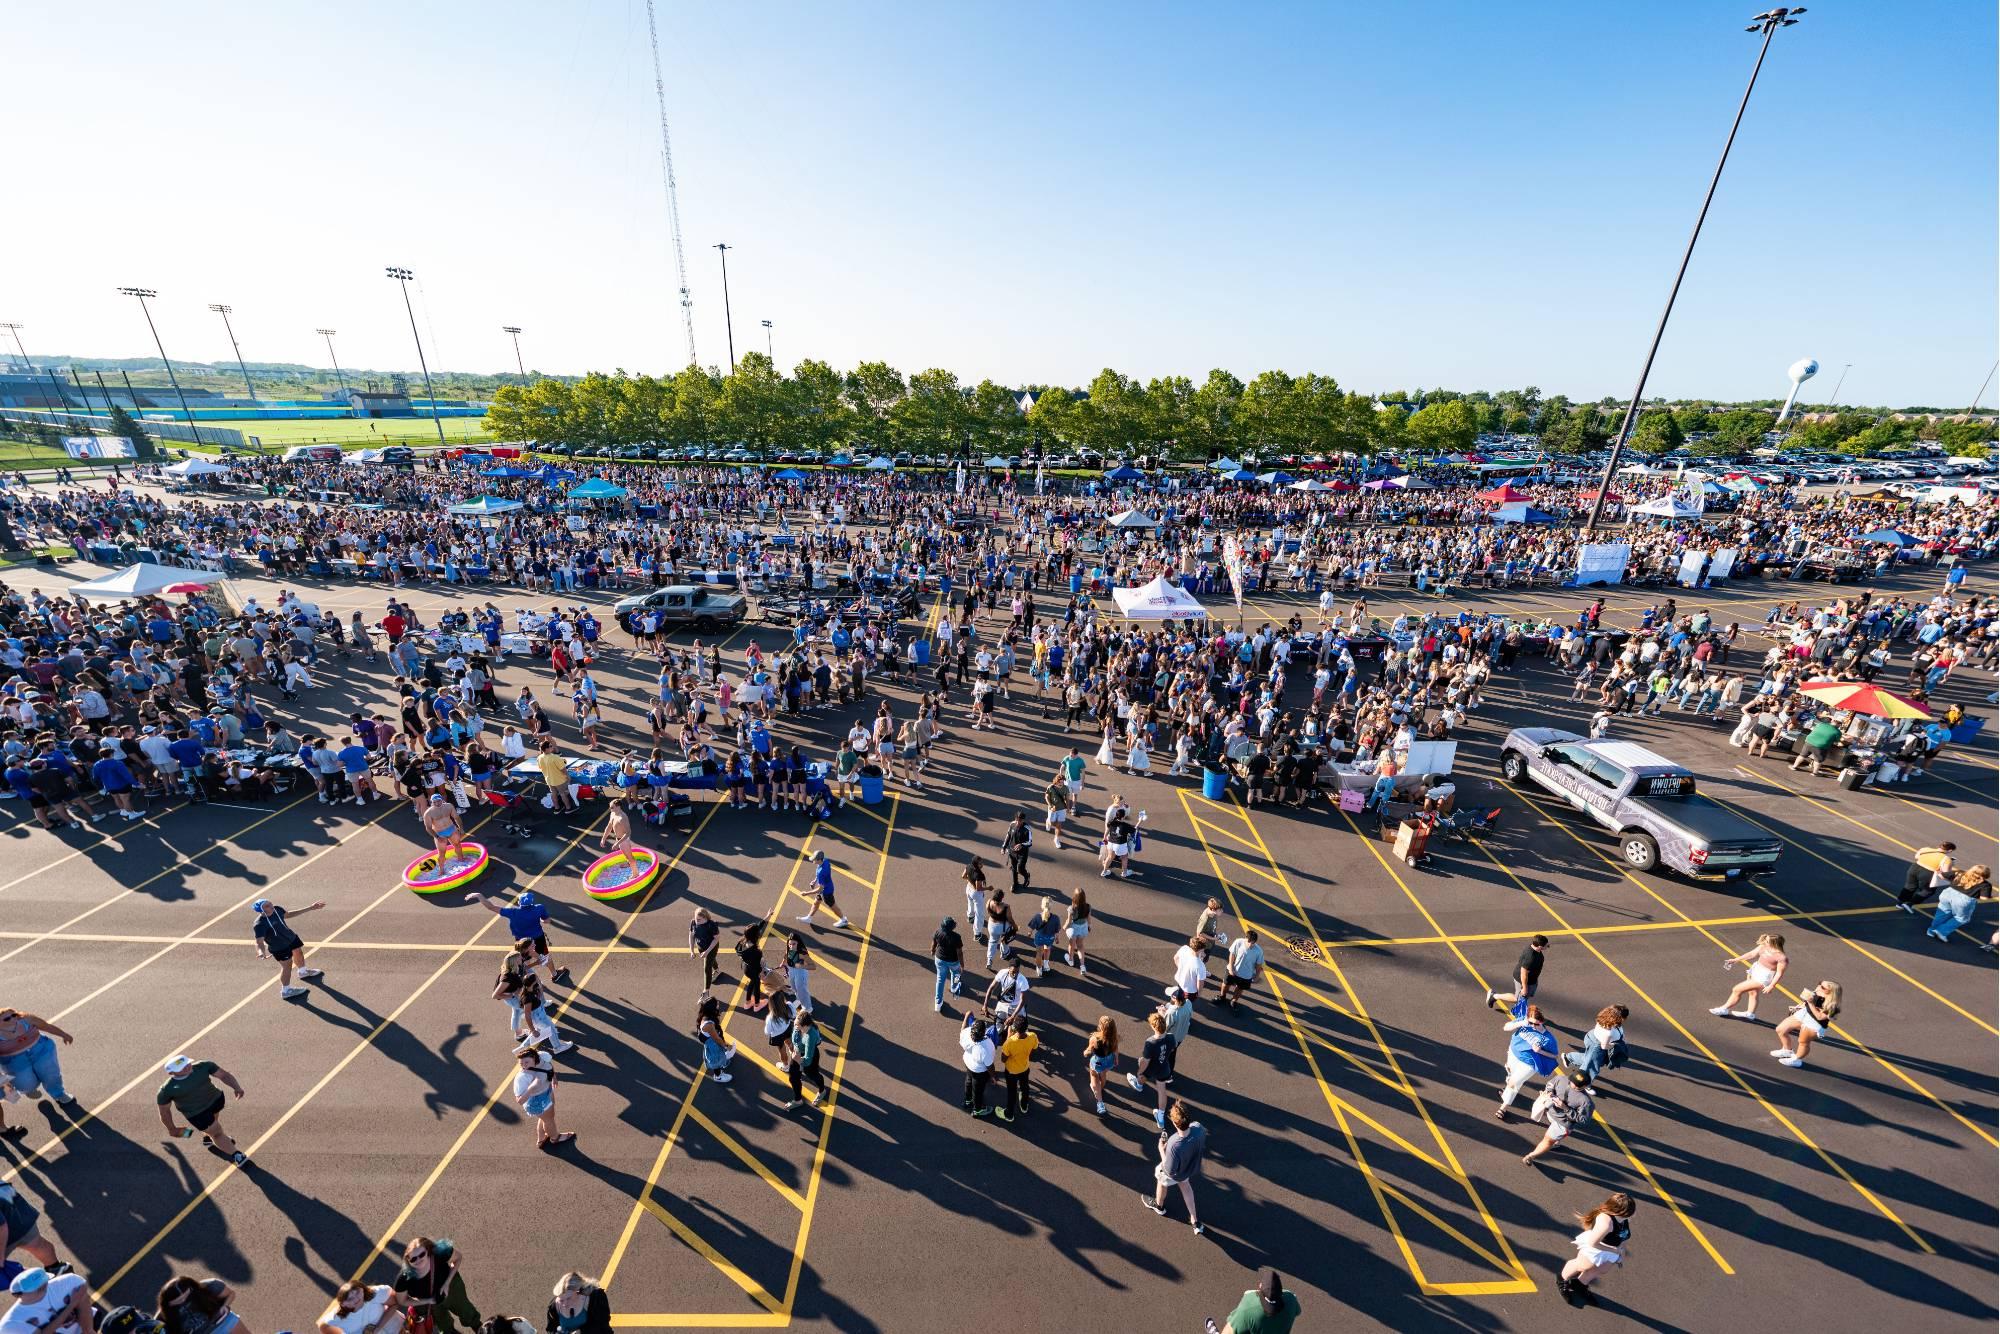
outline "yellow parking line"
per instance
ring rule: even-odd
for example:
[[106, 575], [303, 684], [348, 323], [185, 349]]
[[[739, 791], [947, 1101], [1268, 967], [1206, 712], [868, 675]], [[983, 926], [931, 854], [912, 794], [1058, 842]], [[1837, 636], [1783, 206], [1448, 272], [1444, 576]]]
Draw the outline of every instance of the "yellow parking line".
[[[1342, 818], [1358, 839], [1366, 845], [1377, 861], [1429, 924], [1441, 938], [1447, 935], [1441, 925], [1384, 856], [1376, 839], [1366, 836], [1350, 815], [1343, 812]], [[1454, 955], [1483, 990], [1488, 983], [1456, 942], [1447, 940], [1446, 942]]]
[[1249, 864], [1227, 852], [1219, 852], [1220, 856], [1242, 870], [1257, 876], [1274, 885], [1283, 885], [1278, 877], [1266, 870]]
[[[1225, 880], [1226, 887], [1245, 894], [1274, 913], [1310, 931], [1312, 930], [1310, 921], [1298, 916], [1289, 908], [1279, 904], [1257, 891], [1234, 881]], [[1223, 855], [1218, 850], [1218, 856]]]
[[[1892, 905], [1827, 910], [1816, 914], [1800, 912], [1789, 917], [1771, 913], [1683, 920], [1609, 924], [1588, 927], [1547, 929], [1544, 933], [1556, 937], [1678, 931], [1699, 927], [1761, 924], [1769, 922], [1851, 916], [1878, 916], [1898, 910]], [[1519, 940], [1520, 931], [1505, 931], [1387, 938], [1367, 937], [1328, 942], [1329, 948], [1336, 950], [1448, 944], [1469, 944]]]
[[873, 854], [876, 850], [873, 845], [858, 837], [832, 824], [821, 824], [817, 832], [830, 834], [859, 849]]
[[[246, 943], [243, 938], [149, 934], [64, 933], [46, 938], [62, 943], [182, 944], [189, 945], [240, 948]], [[310, 944], [312, 951], [325, 950], [407, 952], [450, 952], [467, 947], [444, 942], [435, 943], [395, 941], [337, 941], [329, 939]], [[607, 950], [614, 955], [688, 955], [688, 946], [635, 946], [623, 945]], [[469, 952], [514, 953], [512, 944], [482, 944], [469, 947]], [[10, 932], [0, 931], [0, 939], [41, 939], [46, 933], [22, 931]]]
[[889, 819], [872, 810], [857, 800], [851, 800], [844, 806], [838, 809], [859, 814], [885, 825], [889, 825]]
[[813, 957], [816, 969], [828, 973], [846, 983], [851, 989], [854, 985], [855, 979], [840, 968], [828, 962], [816, 953]]
[[[671, 1231], [772, 1314], [781, 1318], [777, 1323], [789, 1323], [789, 1316], [782, 1304], [765, 1289], [717, 1251], [653, 1198], [647, 1197], [641, 1206], [667, 1226]], [[704, 1316], [702, 1323], [711, 1323]]]
[[693, 1120], [755, 1173], [771, 1188], [802, 1212], [806, 1206], [806, 1200], [797, 1190], [781, 1179], [736, 1138], [695, 1107], [689, 1113]]
[[1803, 793], [1766, 773], [1753, 771], [1736, 765], [1736, 771], [1748, 777], [1768, 782], [1815, 807], [1908, 851], [1914, 855], [1919, 848], [1906, 843]]

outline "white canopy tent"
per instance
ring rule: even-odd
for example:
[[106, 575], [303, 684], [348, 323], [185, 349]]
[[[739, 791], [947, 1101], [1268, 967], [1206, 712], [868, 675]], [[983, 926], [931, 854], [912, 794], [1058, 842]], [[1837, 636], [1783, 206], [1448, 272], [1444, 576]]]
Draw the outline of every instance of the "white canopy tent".
[[125, 600], [161, 595], [167, 588], [177, 585], [211, 585], [223, 582], [226, 576], [219, 572], [148, 563], [139, 563], [76, 585], [68, 591], [90, 600]]
[[1179, 619], [1206, 617], [1207, 611], [1198, 600], [1181, 588], [1168, 582], [1163, 575], [1139, 588], [1114, 588], [1111, 594], [1122, 615], [1131, 620]]
[[1680, 519], [1700, 517], [1703, 512], [1701, 507], [1690, 503], [1678, 494], [1670, 494], [1633, 508], [1630, 512], [1635, 515]]
[[1331, 490], [1330, 486], [1310, 478], [1306, 478], [1289, 484], [1289, 489], [1299, 492], [1313, 493], [1324, 492]]
[[1134, 509], [1128, 509], [1113, 516], [1109, 521], [1110, 526], [1117, 529], [1152, 529], [1158, 526], [1157, 521], [1145, 514]]
[[181, 462], [162, 469], [163, 474], [183, 478], [205, 476], [222, 475], [230, 472], [230, 468], [223, 464], [199, 457], [191, 457]]

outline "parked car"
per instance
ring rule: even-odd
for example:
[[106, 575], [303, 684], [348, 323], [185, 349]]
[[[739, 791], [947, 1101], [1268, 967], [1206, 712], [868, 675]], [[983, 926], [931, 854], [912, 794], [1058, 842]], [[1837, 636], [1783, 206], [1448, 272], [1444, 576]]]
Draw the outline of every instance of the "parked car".
[[747, 616], [748, 600], [743, 594], [690, 585], [672, 585], [620, 599], [613, 608], [618, 623], [629, 632], [634, 614], [643, 609], [658, 608], [664, 613], [663, 626], [688, 626], [705, 635], [725, 626], [740, 624]]
[[1697, 792], [1696, 778], [1689, 770], [1634, 742], [1589, 739], [1553, 728], [1524, 728], [1511, 731], [1503, 744], [1500, 770], [1510, 784], [1528, 780], [1554, 794], [1617, 835], [1620, 861], [1635, 871], [1652, 871], [1662, 866], [1684, 875], [1735, 878], [1767, 872], [1775, 867], [1784, 849], [1781, 841]]

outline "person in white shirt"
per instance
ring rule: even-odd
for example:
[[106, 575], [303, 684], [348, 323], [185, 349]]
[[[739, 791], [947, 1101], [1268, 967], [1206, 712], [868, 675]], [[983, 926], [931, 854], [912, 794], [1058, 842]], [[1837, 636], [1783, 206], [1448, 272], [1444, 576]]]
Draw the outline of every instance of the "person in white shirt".
[[967, 1112], [977, 1117], [991, 1116], [993, 1110], [984, 1103], [996, 1054], [994, 1043], [983, 1020], [975, 1013], [968, 1013], [960, 1033], [963, 1063], [967, 1071], [964, 1089], [964, 1107]]
[[1206, 946], [1201, 937], [1190, 937], [1187, 943], [1177, 950], [1174, 957], [1174, 981], [1188, 997], [1194, 997], [1199, 995], [1208, 978], [1208, 972], [1204, 961]]
[[94, 1318], [88, 1285], [82, 1277], [74, 1274], [52, 1276], [43, 1268], [33, 1268], [16, 1275], [9, 1288], [17, 1300], [0, 1320], [0, 1334], [95, 1334]]

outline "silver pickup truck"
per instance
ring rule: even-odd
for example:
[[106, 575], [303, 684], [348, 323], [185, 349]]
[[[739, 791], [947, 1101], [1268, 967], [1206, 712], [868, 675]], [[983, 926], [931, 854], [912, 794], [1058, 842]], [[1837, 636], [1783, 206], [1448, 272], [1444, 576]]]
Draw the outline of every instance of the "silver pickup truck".
[[1625, 741], [1592, 740], [1554, 728], [1527, 728], [1511, 731], [1504, 744], [1500, 767], [1508, 783], [1529, 780], [1560, 797], [1618, 836], [1620, 857], [1633, 870], [1650, 871], [1662, 866], [1688, 876], [1737, 878], [1771, 870], [1781, 858], [1782, 842], [1697, 792], [1694, 774], [1641, 745]]

